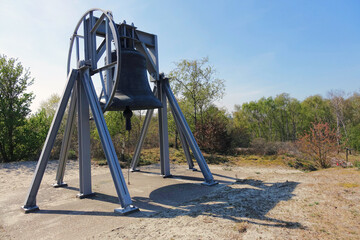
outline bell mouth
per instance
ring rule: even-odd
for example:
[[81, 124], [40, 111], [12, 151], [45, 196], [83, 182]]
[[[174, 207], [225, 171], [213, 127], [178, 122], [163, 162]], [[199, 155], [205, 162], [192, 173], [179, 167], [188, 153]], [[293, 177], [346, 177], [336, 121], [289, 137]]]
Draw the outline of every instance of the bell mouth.
[[[106, 110], [109, 111], [124, 111], [128, 107], [132, 110], [144, 110], [149, 109], [162, 108], [163, 106], [160, 100], [156, 97], [151, 89], [149, 84], [146, 63], [146, 59], [143, 54], [134, 49], [129, 48], [125, 48], [121, 50], [121, 69], [119, 78], [114, 96], [111, 102], [108, 106]], [[101, 99], [102, 103], [105, 104], [105, 99]]]
[[[109, 106], [107, 110], [108, 111], [124, 111], [127, 107], [131, 110], [143, 110], [159, 108], [163, 108], [163, 106], [161, 102], [154, 96], [148, 96], [144, 97], [144, 96], [139, 97], [135, 96], [131, 96], [122, 94], [115, 93], [114, 97], [111, 104]], [[105, 105], [105, 99], [102, 99], [100, 102], [101, 105]]]

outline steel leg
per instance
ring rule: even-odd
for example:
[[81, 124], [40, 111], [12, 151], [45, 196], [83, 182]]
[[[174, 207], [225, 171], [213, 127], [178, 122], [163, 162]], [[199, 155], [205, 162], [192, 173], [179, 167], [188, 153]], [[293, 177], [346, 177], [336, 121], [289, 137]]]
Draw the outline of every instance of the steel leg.
[[38, 162], [32, 182], [27, 196], [25, 202], [24, 206], [22, 207], [26, 213], [33, 211], [35, 211], [39, 209], [36, 203], [36, 198], [45, 169], [48, 162], [52, 147], [53, 147], [57, 133], [59, 129], [68, 101], [76, 79], [78, 75], [78, 70], [72, 70], [68, 76], [68, 81], [61, 100], [52, 123], [49, 131], [43, 148]]
[[[77, 103], [78, 109], [78, 128], [79, 150], [79, 179], [80, 181], [78, 198], [84, 198], [89, 196], [94, 195], [91, 189], [91, 169], [90, 146], [90, 135], [89, 112], [89, 105], [83, 84], [82, 80], [77, 84], [77, 93], [78, 97], [77, 99], [78, 105]], [[83, 75], [79, 78], [83, 79]]]
[[[64, 182], [63, 182], [66, 164], [71, 141], [71, 137], [74, 129], [74, 123], [76, 106], [77, 98], [77, 91], [73, 90], [70, 102], [70, 104], [68, 112], [68, 116], [65, 128], [64, 135], [60, 152], [59, 163], [56, 176], [56, 183], [53, 184], [54, 187], [64, 187], [68, 185]], [[76, 87], [73, 88], [76, 89]]]
[[114, 211], [121, 214], [127, 214], [131, 212], [139, 210], [138, 208], [132, 205], [132, 201], [126, 185], [116, 153], [104, 118], [93, 84], [89, 75], [89, 70], [84, 71], [84, 77], [82, 80], [85, 88], [85, 92], [87, 96], [94, 118], [98, 131], [103, 148], [108, 162], [111, 174], [113, 179], [120, 203], [123, 208], [115, 209]]
[[167, 79], [163, 79], [164, 87], [164, 91], [166, 92], [166, 96], [167, 96], [172, 110], [174, 115], [178, 120], [180, 126], [186, 138], [186, 139], [190, 146], [205, 179], [204, 185], [214, 185], [218, 183], [214, 180], [211, 172], [207, 165], [205, 160], [200, 150], [194, 137], [178, 104], [175, 97], [171, 91], [169, 83]]
[[[141, 151], [146, 135], [148, 131], [149, 126], [153, 115], [154, 109], [148, 109], [146, 113], [145, 119], [142, 127], [139, 140], [137, 143], [134, 154], [131, 164], [131, 168], [130, 171], [135, 172], [133, 171], [138, 171], [136, 168], [138, 164]], [[154, 95], [157, 95], [157, 87], [155, 86], [153, 90]]]
[[146, 114], [142, 129], [141, 130], [140, 137], [135, 149], [134, 155], [131, 163], [131, 167], [130, 171], [135, 172], [133, 171], [138, 171], [137, 167], [139, 160], [140, 155], [143, 144], [149, 127], [154, 110], [155, 109], [148, 109]]
[[163, 81], [160, 81], [158, 90], [158, 94], [159, 98], [163, 104], [163, 108], [162, 108], [158, 110], [159, 122], [160, 147], [160, 156], [161, 174], [164, 177], [171, 177], [170, 171], [169, 152], [168, 134], [167, 113], [167, 102], [166, 95], [164, 91]]
[[179, 122], [177, 118], [174, 114], [173, 111], [171, 111], [176, 125], [177, 131], [178, 129], [180, 141], [185, 155], [189, 168], [189, 169], [194, 170], [195, 170], [193, 161], [191, 157], [188, 144], [180, 126]]

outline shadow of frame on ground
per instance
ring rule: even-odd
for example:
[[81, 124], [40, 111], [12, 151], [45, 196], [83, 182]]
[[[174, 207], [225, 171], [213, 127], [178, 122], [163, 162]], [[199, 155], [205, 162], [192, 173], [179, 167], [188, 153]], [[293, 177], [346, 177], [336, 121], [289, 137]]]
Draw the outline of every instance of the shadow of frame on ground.
[[[185, 215], [192, 217], [205, 216], [228, 219], [234, 222], [247, 222], [251, 224], [263, 225], [275, 227], [296, 228], [305, 228], [299, 223], [272, 218], [267, 216], [269, 212], [281, 201], [288, 201], [294, 196], [293, 192], [299, 182], [279, 182], [273, 183], [250, 179], [245, 180], [239, 180], [229, 185], [220, 185], [212, 188], [206, 187], [196, 183], [184, 183], [174, 184], [159, 188], [152, 191], [148, 198], [135, 196], [132, 198], [134, 204], [144, 211], [127, 215], [127, 217], [148, 218], [172, 218]], [[114, 212], [96, 211], [51, 210], [50, 208], [36, 212], [40, 214], [90, 215], [88, 216], [117, 216]], [[95, 193], [97, 194], [89, 199], [118, 204], [118, 197], [100, 193]], [[197, 180], [202, 181], [202, 179], [188, 178], [184, 176], [173, 176], [175, 178], [192, 181]], [[66, 189], [77, 191], [79, 190], [73, 187], [67, 187]]]

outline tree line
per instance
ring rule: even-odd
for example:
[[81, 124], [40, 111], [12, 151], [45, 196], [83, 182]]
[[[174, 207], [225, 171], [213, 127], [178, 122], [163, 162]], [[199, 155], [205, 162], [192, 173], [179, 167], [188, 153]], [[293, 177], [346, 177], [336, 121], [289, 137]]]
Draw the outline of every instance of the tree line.
[[360, 149], [360, 116], [359, 112], [360, 96], [358, 92], [346, 95], [343, 91], [338, 90], [328, 91], [327, 98], [317, 95], [308, 97], [302, 101], [291, 97], [289, 94], [285, 93], [280, 94], [275, 97], [262, 98], [258, 101], [254, 101], [235, 106], [235, 111], [233, 114], [235, 126], [239, 127], [250, 135], [249, 144], [253, 138], [263, 138], [269, 141], [295, 141], [306, 132], [310, 130], [313, 123], [327, 123], [330, 127], [336, 131], [337, 141], [339, 145], [343, 143], [348, 147], [358, 150]]
[[[358, 110], [360, 103], [360, 93], [356, 92], [348, 95], [341, 91], [330, 91], [326, 98], [319, 95], [311, 96], [301, 101], [284, 92], [274, 97], [263, 98], [240, 105], [235, 105], [235, 111], [231, 113], [216, 106], [214, 102], [222, 98], [225, 91], [225, 81], [216, 77], [216, 69], [210, 65], [208, 58], [203, 58], [199, 60], [183, 60], [176, 63], [174, 68], [169, 74], [171, 86], [178, 100], [179, 104], [202, 151], [213, 153], [233, 154], [236, 149], [250, 147], [260, 141], [271, 143], [278, 142], [295, 142], [310, 132], [315, 123], [325, 124], [334, 130], [338, 145], [360, 150], [360, 114]], [[33, 83], [29, 70], [25, 69], [16, 59], [0, 56], [0, 162], [6, 162], [24, 160], [36, 160], [40, 153], [57, 106], [60, 96], [52, 95], [47, 101], [43, 102], [37, 112], [31, 114], [29, 106], [34, 97], [33, 93], [29, 93], [27, 88]], [[121, 112], [105, 112], [105, 119], [117, 153], [121, 156], [132, 153], [136, 144], [144, 119], [145, 111], [135, 111], [132, 120], [132, 131], [128, 135], [125, 130], [125, 120]], [[145, 142], [145, 148], [159, 147], [157, 116], [155, 112]], [[91, 153], [93, 158], [105, 158], [94, 122], [91, 120]], [[168, 114], [169, 126], [169, 143], [172, 147], [180, 148], [179, 134], [169, 108]], [[56, 159], [59, 153], [66, 119], [66, 115], [58, 134], [52, 154], [52, 158]], [[70, 152], [69, 158], [77, 158], [77, 131], [75, 127]]]

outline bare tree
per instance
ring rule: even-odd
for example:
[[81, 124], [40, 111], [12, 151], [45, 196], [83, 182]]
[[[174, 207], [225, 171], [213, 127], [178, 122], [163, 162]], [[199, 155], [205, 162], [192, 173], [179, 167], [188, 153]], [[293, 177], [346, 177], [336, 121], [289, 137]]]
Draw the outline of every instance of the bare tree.
[[343, 128], [346, 139], [347, 137], [347, 131], [345, 122], [344, 117], [344, 112], [345, 102], [344, 95], [345, 95], [344, 91], [340, 90], [332, 90], [328, 92], [328, 96], [330, 100], [332, 109], [333, 109], [333, 114], [335, 115], [336, 121], [337, 126], [336, 131], [338, 146], [340, 143], [341, 127]]

